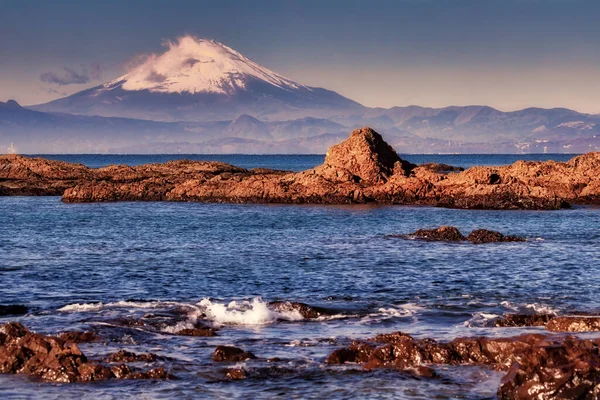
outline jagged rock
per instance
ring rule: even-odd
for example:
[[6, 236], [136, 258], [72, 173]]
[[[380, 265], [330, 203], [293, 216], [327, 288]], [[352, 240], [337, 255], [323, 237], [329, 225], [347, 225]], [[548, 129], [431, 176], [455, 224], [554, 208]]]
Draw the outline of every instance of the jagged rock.
[[396, 173], [406, 175], [416, 166], [401, 159], [393, 148], [387, 144], [379, 134], [370, 128], [366, 127], [353, 131], [349, 139], [337, 145], [332, 146], [327, 152], [323, 168], [340, 171], [347, 171], [350, 177], [359, 182], [374, 184], [386, 182], [390, 176]]
[[29, 310], [27, 306], [21, 305], [0, 305], [0, 317], [3, 316], [14, 316], [27, 314]]
[[555, 317], [546, 324], [546, 329], [557, 332], [577, 332], [600, 331], [600, 317], [586, 316], [566, 316], [564, 317]]
[[462, 234], [456, 227], [450, 226], [441, 226], [440, 228], [434, 229], [420, 229], [409, 236], [411, 236], [419, 239], [435, 241], [449, 241], [454, 242], [463, 241], [466, 239]]
[[249, 352], [245, 352], [241, 349], [236, 347], [230, 346], [218, 346], [212, 356], [212, 360], [216, 362], [236, 362], [243, 361], [249, 359], [255, 359], [256, 357], [253, 353]]
[[473, 231], [468, 235], [466, 239], [471, 242], [477, 244], [499, 242], [522, 242], [526, 240], [522, 238], [515, 236], [505, 236], [499, 232], [482, 229], [478, 229]]
[[117, 378], [136, 379], [173, 379], [174, 377], [161, 368], [145, 372], [133, 372], [127, 367], [109, 368], [101, 364], [90, 362], [75, 343], [65, 341], [57, 337], [47, 336], [31, 332], [21, 324], [12, 322], [0, 326], [0, 373], [24, 374], [33, 375], [45, 380], [56, 382], [75, 382], [105, 380]]

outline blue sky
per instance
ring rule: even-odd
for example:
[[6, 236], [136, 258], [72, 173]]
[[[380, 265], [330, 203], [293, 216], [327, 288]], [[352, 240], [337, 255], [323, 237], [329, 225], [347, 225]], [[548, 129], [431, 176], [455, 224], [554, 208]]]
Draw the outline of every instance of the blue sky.
[[418, 105], [432, 106], [486, 104], [507, 110], [531, 106], [571, 108], [600, 114], [600, 0], [378, 0], [230, 1], [112, 1], [67, 1], [1, 0], [0, 5], [0, 102], [12, 97], [25, 104], [40, 103], [96, 85], [123, 74], [137, 55], [162, 51], [162, 43], [186, 34], [215, 39], [226, 44], [267, 67], [304, 84], [329, 88], [369, 106]]

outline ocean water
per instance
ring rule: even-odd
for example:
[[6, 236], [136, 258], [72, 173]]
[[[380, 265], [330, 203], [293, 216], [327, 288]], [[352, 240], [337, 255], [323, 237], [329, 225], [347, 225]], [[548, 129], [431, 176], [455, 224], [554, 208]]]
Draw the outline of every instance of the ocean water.
[[[326, 355], [354, 340], [399, 330], [420, 338], [428, 337], [443, 341], [462, 336], [511, 336], [526, 332], [544, 332], [543, 328], [490, 328], [487, 322], [495, 317], [514, 312], [598, 312], [600, 308], [600, 209], [589, 206], [557, 211], [491, 211], [392, 206], [233, 205], [225, 204], [161, 203], [63, 204], [58, 197], [0, 197], [0, 304], [26, 304], [32, 311], [23, 317], [0, 317], [0, 323], [17, 320], [33, 330], [49, 334], [72, 330], [96, 330], [105, 340], [79, 346], [93, 360], [120, 349], [155, 353], [169, 358], [159, 362], [181, 379], [174, 381], [115, 381], [79, 384], [53, 384], [22, 376], [0, 375], [0, 398], [221, 398], [225, 399], [270, 398], [354, 398], [477, 399], [494, 398], [503, 373], [475, 366], [434, 366], [440, 377], [421, 380], [399, 371], [363, 371], [359, 365], [325, 366]], [[477, 245], [427, 242], [388, 237], [439, 225], [455, 225], [465, 234], [479, 227], [528, 238], [526, 242]], [[276, 313], [266, 303], [278, 300], [296, 301], [330, 309], [331, 315], [307, 321], [294, 312]], [[236, 345], [262, 358], [234, 364], [215, 364], [209, 359], [217, 344]], [[171, 333], [200, 321], [220, 329], [213, 338], [175, 336]], [[249, 378], [242, 381], [224, 381], [225, 368], [234, 366], [248, 370]], [[147, 329], [128, 326], [122, 321], [133, 318], [160, 322]], [[268, 156], [261, 165], [281, 163]], [[306, 159], [287, 164], [309, 164]], [[282, 361], [266, 362], [276, 356]], [[137, 365], [147, 369], [157, 365]]]

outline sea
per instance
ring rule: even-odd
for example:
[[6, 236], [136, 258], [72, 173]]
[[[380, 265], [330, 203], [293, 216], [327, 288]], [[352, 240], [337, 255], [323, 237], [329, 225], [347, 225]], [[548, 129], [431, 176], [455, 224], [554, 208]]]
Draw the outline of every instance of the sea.
[[[165, 381], [122, 380], [69, 384], [50, 383], [22, 375], [0, 375], [0, 398], [71, 399], [270, 399], [494, 399], [503, 373], [485, 367], [436, 365], [437, 378], [420, 378], [398, 370], [365, 371], [358, 365], [329, 366], [323, 362], [333, 350], [378, 334], [401, 331], [417, 337], [446, 341], [457, 337], [506, 336], [545, 331], [543, 327], [493, 328], [489, 322], [508, 313], [543, 313], [598, 312], [600, 308], [600, 208], [585, 206], [555, 211], [515, 211], [459, 210], [427, 207], [358, 205], [354, 206], [171, 203], [164, 202], [65, 204], [57, 197], [0, 197], [0, 304], [24, 304], [31, 310], [24, 316], [0, 317], [0, 323], [17, 320], [36, 332], [52, 335], [71, 330], [94, 330], [104, 339], [79, 346], [89, 359], [98, 360], [120, 349], [163, 356], [156, 364], [134, 363], [140, 370], [163, 366], [180, 379]], [[138, 164], [182, 158], [218, 160], [249, 168], [262, 167], [300, 171], [321, 164], [325, 156], [167, 155], [50, 155], [46, 157], [98, 167], [110, 164]], [[525, 242], [482, 244], [427, 242], [390, 236], [451, 224], [466, 234], [481, 227], [527, 238]], [[509, 164], [519, 159], [565, 161], [573, 155], [402, 155], [414, 163], [441, 162], [458, 166]], [[276, 312], [267, 303], [280, 300], [298, 302], [326, 308], [331, 312], [316, 319], [305, 319], [296, 312]], [[217, 345], [233, 345], [254, 353], [259, 359], [236, 363], [214, 363], [210, 358]], [[185, 337], [172, 334], [200, 321], [219, 330], [216, 337]], [[227, 367], [245, 369], [249, 378], [238, 381], [224, 379]], [[131, 326], [126, 320], [148, 320], [148, 326]]]

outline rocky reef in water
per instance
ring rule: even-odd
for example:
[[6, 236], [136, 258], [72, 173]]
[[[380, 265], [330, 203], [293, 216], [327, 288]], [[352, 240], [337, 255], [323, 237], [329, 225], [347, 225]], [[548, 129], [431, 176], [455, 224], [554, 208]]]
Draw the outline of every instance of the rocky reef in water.
[[450, 166], [435, 169], [429, 164], [418, 166], [401, 159], [376, 131], [367, 127], [353, 131], [347, 140], [332, 147], [327, 154], [323, 164], [310, 170], [299, 172], [276, 171], [262, 168], [249, 170], [223, 163], [181, 160], [133, 167], [124, 165], [92, 169], [78, 164], [12, 155], [0, 156], [0, 195], [62, 195], [63, 202], [154, 201], [185, 201], [241, 203], [293, 203], [342, 204], [363, 203], [421, 205], [474, 209], [558, 209], [574, 204], [600, 204], [600, 153], [590, 153], [575, 157], [567, 162], [531, 162], [519, 161], [511, 165], [500, 167], [473, 167], [464, 171]]

